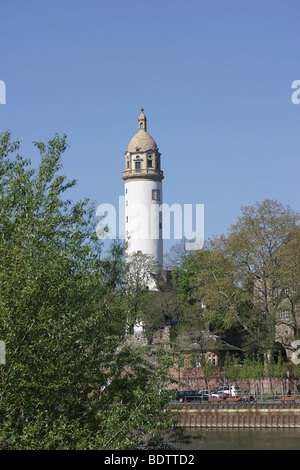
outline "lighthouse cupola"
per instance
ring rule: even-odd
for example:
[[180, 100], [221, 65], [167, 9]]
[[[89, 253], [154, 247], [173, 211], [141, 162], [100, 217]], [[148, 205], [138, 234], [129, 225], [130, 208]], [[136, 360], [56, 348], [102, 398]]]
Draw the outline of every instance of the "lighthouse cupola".
[[138, 129], [141, 130], [147, 131], [147, 120], [145, 115], [144, 112], [143, 108], [141, 108], [141, 112], [138, 118]]

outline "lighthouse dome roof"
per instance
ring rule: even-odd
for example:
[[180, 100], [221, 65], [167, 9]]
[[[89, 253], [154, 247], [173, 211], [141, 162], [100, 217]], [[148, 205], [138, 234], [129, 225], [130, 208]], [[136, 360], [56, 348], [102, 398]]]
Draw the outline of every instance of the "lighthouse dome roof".
[[149, 150], [157, 151], [157, 146], [155, 141], [150, 134], [146, 131], [141, 129], [138, 133], [134, 135], [130, 142], [128, 146], [128, 151], [132, 153], [135, 152], [145, 152]]

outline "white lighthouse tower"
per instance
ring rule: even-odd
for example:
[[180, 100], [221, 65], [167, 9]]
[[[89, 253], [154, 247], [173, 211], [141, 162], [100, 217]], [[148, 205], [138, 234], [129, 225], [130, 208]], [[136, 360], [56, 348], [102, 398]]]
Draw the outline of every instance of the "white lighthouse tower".
[[162, 216], [160, 209], [160, 204], [162, 204], [162, 187], [163, 173], [161, 170], [160, 154], [155, 141], [147, 131], [147, 119], [142, 108], [138, 120], [138, 131], [131, 140], [125, 153], [125, 170], [123, 173], [123, 177], [125, 184], [125, 229], [127, 245], [127, 256], [137, 252], [144, 254], [150, 255], [156, 263], [162, 267], [163, 261]]

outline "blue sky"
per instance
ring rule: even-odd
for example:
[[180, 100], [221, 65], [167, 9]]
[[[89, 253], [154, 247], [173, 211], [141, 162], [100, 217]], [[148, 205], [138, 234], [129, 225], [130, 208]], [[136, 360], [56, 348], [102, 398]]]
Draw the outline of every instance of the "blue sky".
[[296, 210], [300, 209], [299, 182], [299, 136], [300, 106], [292, 103], [292, 82], [300, 79], [299, 53], [300, 37], [300, 0], [151, 0], [104, 1], [100, 0], [1, 0], [0, 36], [1, 43], [0, 78], [6, 85], [6, 105], [0, 105], [0, 131], [10, 129], [13, 136], [22, 140], [22, 154], [38, 164], [38, 156], [32, 146], [32, 141], [49, 139], [57, 132], [67, 133], [69, 146], [64, 158], [64, 172], [70, 179], [77, 178], [79, 183], [70, 196], [75, 200], [87, 197], [99, 204], [105, 203], [118, 204], [118, 198], [124, 191], [122, 172], [124, 168], [124, 153], [131, 138], [137, 131], [137, 118], [142, 106], [148, 119], [148, 130], [159, 146], [165, 178], [163, 184], [164, 203], [205, 204], [205, 238], [224, 233], [240, 214], [240, 207], [268, 198], [274, 198]]

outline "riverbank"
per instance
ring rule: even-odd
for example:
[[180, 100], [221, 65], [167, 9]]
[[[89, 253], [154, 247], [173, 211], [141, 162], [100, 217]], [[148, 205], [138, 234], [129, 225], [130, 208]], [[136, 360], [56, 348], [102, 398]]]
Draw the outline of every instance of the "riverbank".
[[190, 404], [170, 405], [171, 409], [178, 414], [180, 425], [189, 428], [203, 428], [207, 429], [214, 428], [238, 428], [242, 429], [253, 428], [264, 429], [262, 428], [287, 429], [300, 429], [300, 403], [278, 403], [266, 404], [262, 403], [240, 404], [231, 404], [227, 403], [216, 404], [206, 403]]

